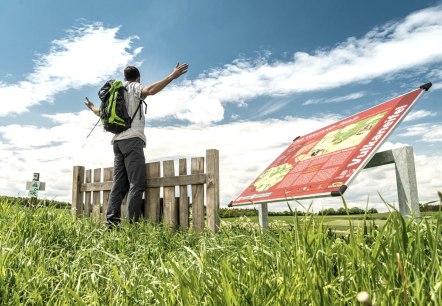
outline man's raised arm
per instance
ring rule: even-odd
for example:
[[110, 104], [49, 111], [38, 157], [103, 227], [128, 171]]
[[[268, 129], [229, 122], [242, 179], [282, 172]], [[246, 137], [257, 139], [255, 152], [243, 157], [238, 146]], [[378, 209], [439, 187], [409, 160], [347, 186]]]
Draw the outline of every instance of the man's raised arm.
[[177, 66], [173, 69], [172, 73], [163, 79], [153, 84], [146, 86], [145, 85], [142, 89], [141, 96], [144, 100], [145, 96], [154, 95], [162, 90], [171, 82], [187, 72], [188, 68], [188, 64], [180, 64], [182, 65], [177, 64]]

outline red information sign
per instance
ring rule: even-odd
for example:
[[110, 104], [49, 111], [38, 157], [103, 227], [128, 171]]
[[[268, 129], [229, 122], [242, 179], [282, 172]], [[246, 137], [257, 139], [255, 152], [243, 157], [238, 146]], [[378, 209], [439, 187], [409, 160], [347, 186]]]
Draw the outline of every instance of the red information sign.
[[296, 138], [293, 142], [275, 161], [271, 163], [263, 173], [232, 202], [230, 206], [234, 206], [308, 198], [341, 195], [355, 176], [370, 160], [378, 148], [401, 121], [424, 91], [429, 89], [431, 82], [418, 89], [347, 118], [304, 136]]

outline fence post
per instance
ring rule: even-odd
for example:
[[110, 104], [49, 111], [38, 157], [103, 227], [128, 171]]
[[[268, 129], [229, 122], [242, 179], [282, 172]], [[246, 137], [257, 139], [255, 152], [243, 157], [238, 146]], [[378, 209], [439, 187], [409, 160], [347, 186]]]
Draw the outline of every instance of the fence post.
[[219, 151], [214, 149], [206, 150], [206, 172], [207, 176], [206, 191], [207, 219], [208, 228], [214, 233], [218, 232], [220, 227], [219, 208], [220, 197], [219, 180]]
[[75, 220], [76, 219], [83, 213], [83, 199], [81, 191], [80, 191], [82, 183], [84, 182], [84, 178], [85, 168], [82, 166], [74, 166], [73, 171], [73, 176], [72, 197], [72, 214]]

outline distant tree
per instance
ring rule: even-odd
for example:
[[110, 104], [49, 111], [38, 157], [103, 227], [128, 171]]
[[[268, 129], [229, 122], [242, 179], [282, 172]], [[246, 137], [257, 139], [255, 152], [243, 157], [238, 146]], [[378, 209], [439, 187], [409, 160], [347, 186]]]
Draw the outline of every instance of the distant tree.
[[419, 204], [420, 211], [423, 212], [430, 212], [439, 211], [441, 209], [441, 205], [440, 204], [432, 205], [429, 203], [433, 203], [436, 201], [428, 203], [423, 204]]
[[329, 209], [324, 209], [318, 212], [319, 215], [336, 215], [337, 213], [335, 209], [333, 208], [327, 208]]
[[343, 215], [347, 214], [345, 208], [341, 207], [337, 210], [336, 214], [337, 212], [337, 215]]
[[371, 208], [366, 212], [369, 214], [377, 214], [378, 213], [377, 209], [373, 208]]
[[364, 214], [365, 212], [364, 210], [357, 207], [353, 207], [349, 209], [349, 214], [354, 215], [360, 214]]
[[221, 218], [227, 218], [246, 217], [258, 216], [258, 211], [255, 209], [248, 209], [228, 208], [220, 208], [219, 213]]

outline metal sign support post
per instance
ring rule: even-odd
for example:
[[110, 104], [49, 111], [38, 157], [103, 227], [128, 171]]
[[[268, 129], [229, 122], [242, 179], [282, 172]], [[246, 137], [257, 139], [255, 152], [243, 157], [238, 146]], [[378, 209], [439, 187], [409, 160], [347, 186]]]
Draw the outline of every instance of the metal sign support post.
[[[366, 169], [393, 163], [395, 164], [396, 179], [399, 207], [399, 213], [405, 217], [420, 217], [418, 194], [413, 148], [409, 146], [376, 153], [363, 169]], [[261, 228], [268, 228], [268, 210], [267, 203], [259, 204], [259, 224]]]

